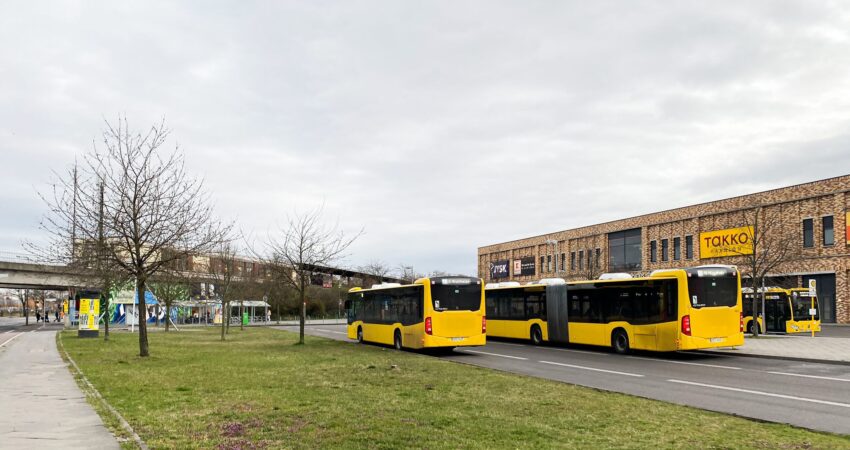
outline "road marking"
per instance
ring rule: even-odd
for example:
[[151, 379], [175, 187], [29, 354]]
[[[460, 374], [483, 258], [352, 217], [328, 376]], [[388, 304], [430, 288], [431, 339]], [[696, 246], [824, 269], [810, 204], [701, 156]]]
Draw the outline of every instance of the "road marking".
[[0, 348], [1, 348], [13, 340], [21, 336], [24, 333], [20, 333], [7, 340], [1, 344], [0, 343]]
[[519, 347], [526, 347], [527, 345], [512, 343], [505, 342], [493, 341], [492, 343], [496, 345], [503, 345]]
[[539, 361], [540, 363], [560, 366], [577, 369], [608, 373], [627, 376], [636, 377], [644, 377], [644, 375], [632, 373], [615, 371], [596, 368], [584, 366], [574, 365], [561, 363], [548, 361]]
[[680, 361], [666, 360], [662, 359], [648, 358], [642, 357], [628, 356], [627, 358], [633, 359], [637, 359], [650, 361], [663, 362], [676, 364], [691, 365], [697, 366], [717, 368], [735, 370], [742, 370], [742, 368], [738, 367], [711, 364]]
[[610, 354], [591, 351], [578, 350], [562, 348], [552, 347], [539, 346], [538, 348], [558, 351], [585, 354], [601, 356], [610, 356]]
[[850, 379], [845, 379], [832, 377], [818, 376], [813, 375], [799, 374], [780, 372], [775, 372], [771, 371], [766, 373], [781, 375], [801, 377], [817, 379], [846, 382], [850, 382]]
[[321, 329], [316, 328], [315, 330], [317, 331], [329, 333], [340, 334], [347, 334], [344, 332], [337, 331], [333, 330]]
[[528, 358], [505, 355], [487, 352], [471, 350], [463, 350], [464, 353], [470, 353], [486, 355], [506, 358], [520, 360], [528, 360]]
[[716, 389], [752, 394], [798, 401], [821, 404], [846, 408], [850, 408], [850, 404], [829, 401], [806, 398], [780, 394], [731, 387], [714, 385], [673, 379], [668, 379], [667, 382], [697, 386]]

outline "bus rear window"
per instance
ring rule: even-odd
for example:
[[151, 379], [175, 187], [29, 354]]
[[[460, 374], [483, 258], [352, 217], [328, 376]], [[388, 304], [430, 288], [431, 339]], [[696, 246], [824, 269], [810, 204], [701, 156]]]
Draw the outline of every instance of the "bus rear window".
[[431, 285], [431, 294], [434, 311], [454, 311], [458, 310], [477, 311], [481, 308], [482, 288], [481, 283], [463, 284], [442, 284], [438, 282]]
[[699, 276], [695, 274], [691, 274], [688, 278], [689, 300], [693, 308], [712, 307], [718, 307], [722, 306], [731, 307], [737, 305], [737, 295], [738, 283], [737, 276]]

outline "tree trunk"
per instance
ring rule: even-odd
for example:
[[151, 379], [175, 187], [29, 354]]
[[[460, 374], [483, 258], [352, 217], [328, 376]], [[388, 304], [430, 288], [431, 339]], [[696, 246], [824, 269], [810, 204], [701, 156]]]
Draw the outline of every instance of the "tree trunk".
[[145, 299], [145, 279], [140, 277], [136, 277], [138, 302], [137, 309], [139, 313], [138, 321], [139, 337], [139, 357], [149, 357], [149, 349], [146, 326], [147, 314]]
[[103, 308], [104, 312], [103, 317], [105, 318], [104, 323], [104, 341], [109, 341], [109, 324], [111, 317], [109, 313], [109, 299], [108, 295], [102, 295], [104, 302]]
[[305, 339], [304, 337], [305, 333], [306, 311], [305, 284], [304, 278], [302, 275], [300, 282], [300, 289], [301, 311], [299, 325], [299, 344], [305, 344]]
[[170, 314], [171, 306], [170, 302], [166, 302], [165, 306], [166, 310], [165, 319], [164, 318], [165, 326], [164, 331], [168, 333], [170, 326]]
[[229, 334], [229, 330], [231, 318], [232, 311], [231, 310], [231, 306], [228, 301], [226, 312], [226, 316], [225, 314], [226, 320], [225, 331], [228, 335]]
[[751, 278], [752, 278], [752, 289], [753, 293], [752, 306], [753, 315], [752, 326], [752, 338], [758, 338], [759, 323], [758, 320], [760, 316], [758, 312], [759, 296], [757, 295], [758, 291], [758, 283], [757, 279], [754, 274]]
[[225, 323], [226, 319], [225, 306], [226, 306], [224, 301], [222, 301], [222, 305], [221, 314], [222, 318], [221, 327], [221, 341], [225, 341]]

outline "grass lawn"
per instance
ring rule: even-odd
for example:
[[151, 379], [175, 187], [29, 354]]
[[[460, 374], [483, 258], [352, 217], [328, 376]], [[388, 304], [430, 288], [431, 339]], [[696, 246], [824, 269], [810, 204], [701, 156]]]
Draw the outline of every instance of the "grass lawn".
[[59, 339], [93, 384], [152, 448], [610, 448], [850, 448], [850, 438], [807, 431], [783, 425], [767, 424], [671, 404], [457, 364], [422, 355], [310, 337], [304, 346], [294, 345], [298, 336], [289, 332], [256, 328], [232, 331], [227, 342], [220, 342], [217, 331], [150, 333], [151, 358], [137, 358], [137, 334], [113, 333], [110, 342], [76, 338], [73, 332], [64, 332]]

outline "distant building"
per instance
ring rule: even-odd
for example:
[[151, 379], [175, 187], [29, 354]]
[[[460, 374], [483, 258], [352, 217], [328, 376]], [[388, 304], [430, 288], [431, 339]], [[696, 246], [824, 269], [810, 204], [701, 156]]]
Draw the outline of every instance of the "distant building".
[[786, 226], [799, 237], [794, 250], [795, 257], [771, 274], [773, 282], [806, 287], [810, 279], [816, 280], [822, 318], [824, 322], [850, 323], [850, 229], [848, 225], [850, 206], [850, 174], [823, 180], [648, 214], [630, 218], [480, 247], [478, 251], [478, 274], [487, 281], [529, 281], [546, 277], [560, 277], [572, 280], [595, 278], [602, 272], [626, 272], [639, 276], [657, 269], [713, 264], [736, 264], [744, 270], [742, 257], [715, 251], [719, 243], [735, 243], [742, 227], [748, 226], [745, 217], [757, 207], [783, 215]]

